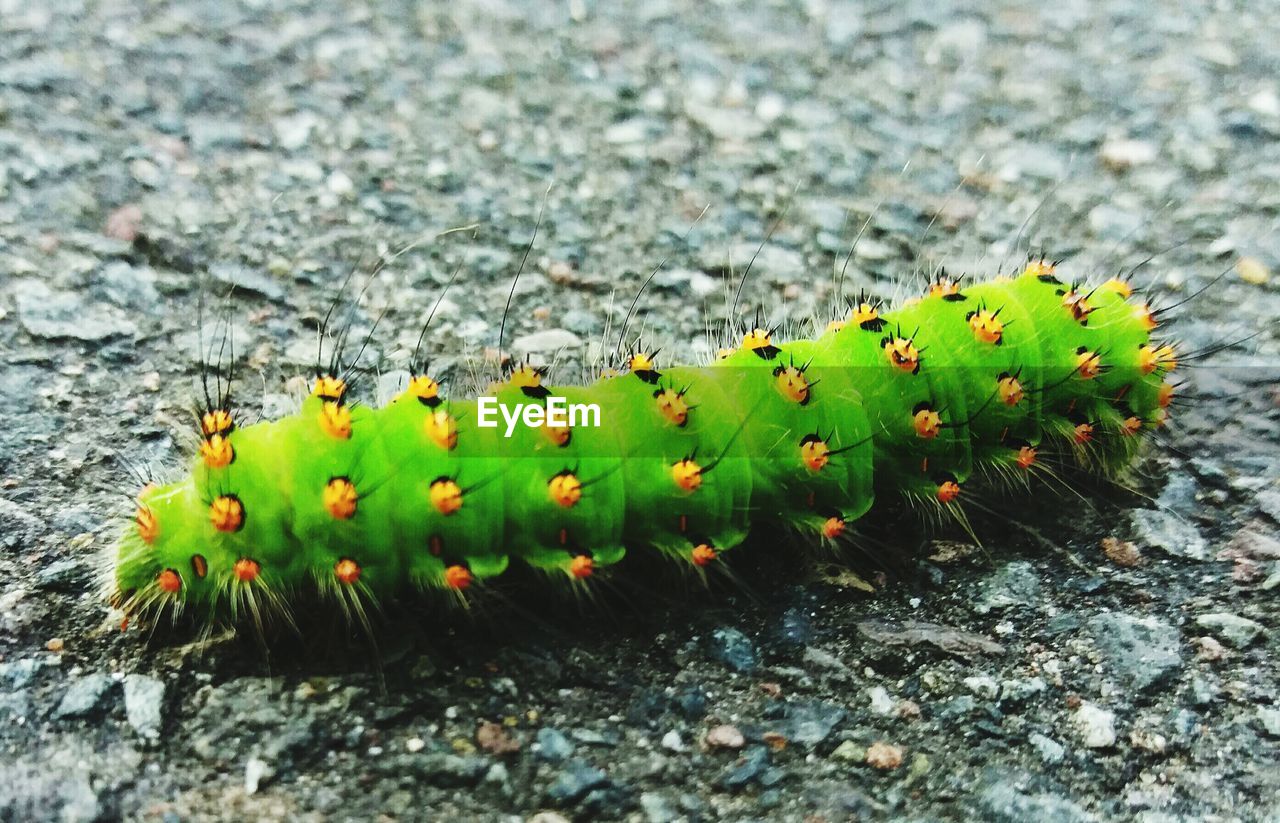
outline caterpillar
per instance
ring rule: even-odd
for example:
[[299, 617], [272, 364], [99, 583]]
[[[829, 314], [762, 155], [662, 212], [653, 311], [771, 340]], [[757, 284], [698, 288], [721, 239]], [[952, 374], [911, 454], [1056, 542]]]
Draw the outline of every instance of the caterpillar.
[[[417, 363], [403, 391], [380, 409], [355, 402], [342, 368], [319, 369], [297, 414], [244, 426], [232, 411], [228, 390], [207, 400], [199, 416], [199, 444], [188, 473], [175, 482], [142, 489], [132, 519], [110, 551], [106, 588], [126, 615], [191, 612], [211, 621], [289, 614], [302, 603], [329, 603], [363, 620], [368, 605], [409, 589], [460, 596], [519, 561], [580, 587], [632, 552], [655, 552], [705, 576], [753, 531], [784, 530], [816, 545], [838, 545], [877, 502], [896, 497], [962, 523], [970, 483], [1028, 485], [1063, 462], [1109, 476], [1133, 461], [1143, 437], [1166, 423], [1179, 353], [1155, 335], [1161, 317], [1120, 278], [1091, 287], [1062, 280], [1054, 263], [1034, 258], [1017, 274], [969, 284], [940, 275], [924, 294], [892, 309], [865, 294], [813, 337], [783, 341], [776, 330], [751, 324], [702, 365], [671, 363], [639, 345], [612, 358], [583, 385], [551, 385], [545, 368], [514, 361], [482, 397], [450, 397], [425, 366]], [[565, 409], [594, 411], [596, 426], [556, 414]]]

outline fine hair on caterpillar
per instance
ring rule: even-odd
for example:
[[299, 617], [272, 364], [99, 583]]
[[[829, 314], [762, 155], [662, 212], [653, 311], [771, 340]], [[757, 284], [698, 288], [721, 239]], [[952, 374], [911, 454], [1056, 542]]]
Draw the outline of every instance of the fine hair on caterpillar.
[[[297, 412], [267, 422], [247, 423], [231, 401], [233, 346], [228, 318], [216, 350], [200, 336], [202, 401], [195, 454], [186, 475], [165, 485], [146, 484], [110, 557], [103, 585], [127, 616], [191, 615], [200, 623], [294, 621], [295, 613], [330, 605], [368, 631], [372, 612], [409, 593], [436, 593], [465, 604], [517, 561], [568, 590], [589, 595], [629, 553], [664, 558], [694, 580], [727, 570], [730, 554], [751, 535], [779, 534], [822, 553], [852, 548], [878, 556], [895, 549], [863, 545], [854, 530], [861, 519], [903, 509], [936, 526], [951, 523], [973, 533], [966, 512], [986, 510], [985, 495], [1071, 488], [1070, 472], [1111, 478], [1134, 462], [1141, 443], [1164, 427], [1178, 390], [1171, 376], [1182, 365], [1217, 350], [1185, 352], [1159, 335], [1168, 311], [1152, 307], [1128, 279], [1076, 282], [1043, 256], [989, 277], [953, 276], [939, 266], [919, 293], [890, 305], [862, 289], [849, 301], [842, 295], [852, 246], [835, 281], [838, 311], [809, 327], [790, 329], [738, 310], [753, 264], [788, 212], [782, 208], [733, 289], [723, 329], [713, 329], [710, 358], [684, 358], [629, 331], [641, 294], [629, 303], [615, 345], [608, 335], [586, 381], [563, 380], [558, 369], [506, 356], [507, 317], [517, 290], [513, 280], [497, 338], [497, 376], [465, 392], [430, 369], [429, 324], [462, 267], [454, 268], [417, 334], [407, 377], [392, 400], [375, 408], [356, 400], [355, 385], [370, 369], [361, 361], [388, 310], [380, 311], [362, 340], [353, 339], [354, 309], [387, 262], [381, 260], [343, 316], [339, 309], [355, 268], [319, 323], [315, 373]], [[542, 210], [514, 279], [523, 271], [542, 223]], [[560, 419], [557, 408], [591, 411]]]

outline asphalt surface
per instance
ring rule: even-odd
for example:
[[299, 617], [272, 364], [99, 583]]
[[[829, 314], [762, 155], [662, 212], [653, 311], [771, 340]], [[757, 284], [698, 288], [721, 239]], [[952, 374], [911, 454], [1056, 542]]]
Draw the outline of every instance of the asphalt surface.
[[[701, 820], [994, 819], [1269, 820], [1280, 814], [1280, 699], [1276, 674], [1280, 512], [1276, 317], [1280, 315], [1280, 7], [1267, 3], [1005, 2], [976, 11], [964, 3], [504, 3], [151, 3], [0, 0], [0, 777], [0, 820], [207, 819]], [[518, 575], [468, 615], [411, 603], [372, 645], [317, 616], [311, 639], [262, 648], [247, 631], [198, 642], [189, 627], [120, 626], [96, 589], [97, 566], [147, 465], [172, 470], [190, 454], [200, 295], [208, 316], [233, 318], [241, 406], [269, 417], [287, 411], [314, 359], [315, 328], [347, 274], [390, 261], [353, 305], [357, 335], [385, 311], [366, 357], [395, 379], [442, 284], [462, 264], [427, 343], [442, 372], [465, 378], [493, 344], [511, 280], [542, 208], [546, 217], [515, 297], [510, 334], [535, 355], [582, 363], [658, 260], [669, 261], [640, 302], [640, 327], [672, 352], [706, 353], [705, 326], [775, 220], [743, 296], [749, 310], [796, 322], [830, 311], [838, 267], [865, 221], [846, 282], [888, 296], [914, 292], [936, 267], [986, 277], [1043, 251], [1075, 278], [1128, 274], [1177, 312], [1190, 400], [1125, 484], [997, 502], [974, 523], [981, 542], [874, 511], [862, 525], [874, 550], [842, 576], [765, 534], [733, 560], [740, 582], [706, 592], [640, 567], [582, 604]]]

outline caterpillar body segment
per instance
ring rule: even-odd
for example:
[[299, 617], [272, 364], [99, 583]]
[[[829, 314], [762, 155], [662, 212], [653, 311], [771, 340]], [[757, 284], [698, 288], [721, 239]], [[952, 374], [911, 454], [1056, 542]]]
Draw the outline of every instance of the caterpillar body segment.
[[630, 545], [653, 547], [674, 558], [692, 561], [695, 548], [703, 545], [717, 553], [740, 543], [747, 535], [755, 486], [754, 464], [741, 437], [735, 437], [741, 406], [734, 400], [733, 387], [713, 370], [674, 367], [650, 373], [634, 370], [599, 382], [602, 405], [622, 443], [620, 473], [626, 493], [625, 528]]
[[[753, 530], [787, 529], [817, 542], [836, 540], [880, 498], [898, 495], [962, 518], [963, 488], [974, 475], [1028, 478], [1047, 454], [1108, 473], [1132, 461], [1143, 433], [1162, 426], [1172, 389], [1164, 378], [1177, 364], [1173, 348], [1152, 340], [1153, 314], [1116, 281], [1091, 289], [1065, 284], [1044, 264], [1034, 263], [1016, 278], [965, 285], [940, 280], [926, 296], [891, 312], [865, 302], [813, 340], [775, 341], [768, 330], [754, 329], [706, 366], [666, 365], [649, 353], [633, 354], [628, 369], [585, 386], [544, 386], [541, 371], [521, 365], [490, 389], [491, 400], [447, 398], [432, 378], [416, 374], [400, 397], [378, 409], [348, 402], [343, 381], [322, 376], [296, 415], [238, 428], [226, 409], [212, 410], [202, 418], [203, 442], [187, 478], [145, 491], [115, 551], [109, 586], [127, 612], [191, 609], [214, 620], [276, 608], [286, 612], [309, 593], [338, 600], [349, 611], [407, 588], [460, 592], [503, 572], [514, 558], [570, 583], [581, 583], [633, 551], [657, 551], [694, 569], [718, 562]], [[549, 398], [598, 409], [599, 426], [550, 424]], [[506, 425], [523, 411], [532, 425]]]
[[[820, 341], [800, 340], [763, 346], [744, 346], [709, 367], [736, 399], [743, 444], [751, 461], [753, 523], [784, 525], [814, 534], [831, 516], [849, 522], [864, 514], [872, 505], [872, 433], [861, 395], [853, 383], [854, 371], [839, 365], [821, 366], [825, 345]], [[746, 336], [755, 343], [768, 336], [757, 330]]]

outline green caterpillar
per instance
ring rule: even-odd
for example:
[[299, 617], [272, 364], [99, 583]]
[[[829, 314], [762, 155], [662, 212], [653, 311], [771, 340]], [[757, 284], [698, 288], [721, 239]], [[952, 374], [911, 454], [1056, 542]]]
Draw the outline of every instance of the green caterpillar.
[[[664, 367], [653, 353], [640, 351], [587, 386], [543, 386], [543, 372], [521, 364], [490, 390], [495, 400], [444, 399], [439, 382], [417, 373], [395, 401], [376, 409], [350, 402], [345, 383], [333, 374], [320, 374], [298, 413], [276, 421], [238, 427], [225, 397], [202, 414], [200, 447], [188, 477], [141, 491], [135, 517], [113, 550], [109, 586], [126, 615], [192, 608], [214, 620], [275, 611], [288, 615], [294, 604], [329, 600], [360, 616], [363, 604], [408, 588], [457, 592], [504, 572], [512, 557], [579, 584], [632, 551], [656, 550], [702, 572], [757, 529], [786, 528], [821, 542], [845, 539], [849, 524], [869, 511], [877, 498], [898, 494], [961, 519], [965, 484], [978, 472], [991, 479], [1028, 478], [1052, 456], [1107, 473], [1132, 462], [1142, 434], [1163, 426], [1174, 387], [1164, 377], [1177, 366], [1174, 348], [1151, 339], [1158, 319], [1119, 279], [1087, 291], [1060, 281], [1050, 264], [1035, 261], [1017, 276], [966, 286], [942, 278], [924, 296], [890, 312], [864, 298], [814, 339], [778, 342], [768, 330], [753, 328], [709, 365]], [[560, 405], [598, 411], [600, 426], [561, 425], [554, 412]]]

